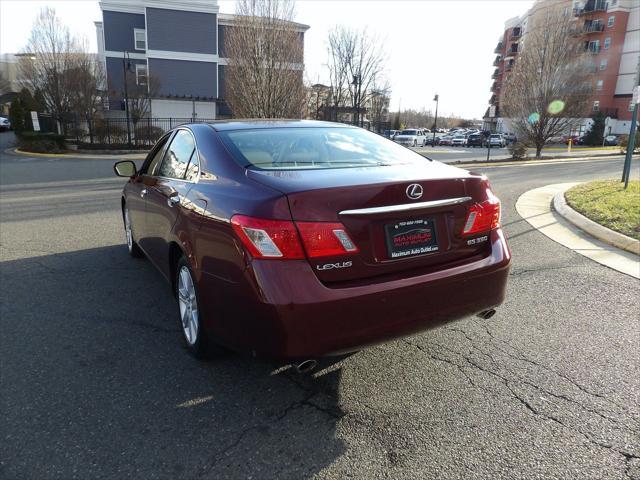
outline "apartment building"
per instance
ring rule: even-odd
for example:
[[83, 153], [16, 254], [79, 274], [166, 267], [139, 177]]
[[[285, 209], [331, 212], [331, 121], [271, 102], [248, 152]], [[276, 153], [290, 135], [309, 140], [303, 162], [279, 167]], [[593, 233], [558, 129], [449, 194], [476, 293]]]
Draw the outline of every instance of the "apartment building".
[[[537, 0], [529, 11], [520, 17], [511, 18], [505, 22], [504, 29], [495, 49], [493, 80], [489, 105], [484, 116], [485, 128], [502, 132], [510, 131], [510, 121], [500, 115], [500, 101], [505, 82], [516, 63], [518, 55], [526, 46], [526, 31], [545, 19], [544, 11], [549, 8], [557, 8], [567, 15], [571, 15], [575, 23], [574, 34], [583, 42], [585, 52], [590, 57], [594, 89], [590, 102], [592, 115], [599, 111], [607, 116], [607, 133], [619, 134], [628, 133], [632, 114], [631, 100], [633, 87], [639, 83], [640, 61], [640, 2], [636, 0], [568, 0], [564, 1], [550, 0]], [[575, 133], [585, 133], [591, 123], [591, 117], [583, 118]]]
[[[236, 15], [220, 14], [217, 0], [101, 0], [100, 5], [102, 12], [102, 22], [95, 22], [98, 44], [98, 53], [105, 66], [107, 81], [108, 101], [107, 110], [113, 116], [124, 116], [124, 102], [125, 78], [127, 87], [147, 91], [151, 96], [151, 118], [204, 118], [211, 119], [227, 117], [231, 114], [225, 102], [225, 68], [228, 62], [224, 54], [224, 34], [238, 22]], [[292, 26], [300, 33], [300, 38], [304, 45], [304, 34], [309, 27], [295, 22]]]

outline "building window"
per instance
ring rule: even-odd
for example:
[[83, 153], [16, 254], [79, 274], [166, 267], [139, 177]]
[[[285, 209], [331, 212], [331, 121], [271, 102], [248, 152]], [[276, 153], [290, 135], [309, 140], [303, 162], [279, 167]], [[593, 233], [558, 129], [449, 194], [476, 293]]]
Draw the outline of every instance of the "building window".
[[596, 85], [596, 90], [602, 90], [603, 88], [603, 80], [597, 80]]
[[604, 59], [601, 59], [599, 69], [601, 70], [605, 70], [607, 66], [608, 61], [605, 57]]
[[143, 86], [147, 85], [147, 65], [145, 64], [136, 64], [135, 68], [136, 78], [136, 85]]
[[600, 101], [594, 101], [593, 104], [592, 111], [594, 112], [598, 112], [600, 109]]
[[134, 48], [137, 50], [146, 50], [146, 37], [145, 30], [143, 29], [139, 29], [135, 28], [134, 31]]
[[615, 16], [610, 16], [608, 19], [608, 24], [607, 24], [609, 28], [613, 27], [614, 25], [615, 20]]
[[608, 49], [610, 47], [611, 43], [611, 39], [610, 37], [606, 37], [604, 41], [604, 49]]

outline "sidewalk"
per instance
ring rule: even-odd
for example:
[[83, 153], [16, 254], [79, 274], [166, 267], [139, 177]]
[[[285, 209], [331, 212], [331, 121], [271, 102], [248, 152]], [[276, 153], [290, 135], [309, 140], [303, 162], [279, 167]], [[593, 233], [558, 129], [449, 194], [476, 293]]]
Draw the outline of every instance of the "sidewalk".
[[554, 198], [559, 192], [563, 192], [577, 183], [564, 183], [549, 185], [531, 190], [522, 194], [516, 203], [516, 209], [519, 215], [540, 232], [556, 242], [588, 258], [608, 267], [635, 278], [640, 278], [640, 257], [632, 253], [615, 247], [595, 238], [578, 228], [552, 209], [552, 203]]

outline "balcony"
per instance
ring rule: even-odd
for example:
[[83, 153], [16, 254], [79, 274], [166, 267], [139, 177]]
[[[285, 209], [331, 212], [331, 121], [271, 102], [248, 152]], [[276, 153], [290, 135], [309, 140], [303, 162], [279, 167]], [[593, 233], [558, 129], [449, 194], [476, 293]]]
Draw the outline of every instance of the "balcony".
[[501, 42], [499, 42], [494, 50], [494, 53], [498, 53], [496, 54], [502, 53], [503, 47], [504, 49], [504, 44]]
[[604, 30], [604, 23], [600, 22], [596, 22], [598, 23], [585, 24], [585, 25], [582, 30], [583, 33], [587, 34], [592, 33], [603, 32]]
[[586, 52], [590, 54], [596, 55], [600, 53], [601, 49], [600, 45], [598, 44], [589, 44], [585, 49]]
[[501, 74], [500, 69], [495, 69], [491, 77], [492, 79], [496, 79]]
[[515, 62], [512, 60], [509, 61], [509, 62], [505, 64], [505, 71], [507, 71], [507, 72], [512, 70], [514, 66]]
[[606, 12], [608, 8], [608, 2], [601, 0], [588, 0], [583, 7], [579, 7], [574, 9], [574, 16], [580, 16], [602, 11]]
[[491, 85], [490, 91], [493, 93], [499, 93], [500, 89], [500, 84], [497, 82], [493, 82], [492, 87]]
[[493, 66], [499, 66], [502, 61], [503, 60], [501, 55], [497, 55], [495, 59], [494, 58]]
[[517, 54], [519, 50], [518, 44], [512, 44], [507, 53], [508, 55], [511, 54]]
[[522, 34], [522, 31], [520, 27], [517, 27], [513, 28], [512, 32], [509, 38], [511, 40], [515, 40], [520, 38]]

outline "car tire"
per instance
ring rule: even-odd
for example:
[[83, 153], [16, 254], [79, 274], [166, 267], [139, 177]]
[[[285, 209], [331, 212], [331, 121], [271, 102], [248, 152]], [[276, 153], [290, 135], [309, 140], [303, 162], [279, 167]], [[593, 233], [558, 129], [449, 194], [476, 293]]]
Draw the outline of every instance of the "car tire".
[[128, 250], [130, 256], [134, 258], [140, 258], [144, 257], [144, 254], [138, 245], [135, 241], [133, 237], [132, 227], [131, 223], [130, 218], [126, 204], [123, 207], [123, 218], [125, 234], [125, 238]]
[[189, 353], [199, 359], [205, 359], [211, 357], [213, 353], [217, 353], [218, 349], [213, 346], [209, 339], [201, 318], [199, 305], [197, 288], [194, 279], [195, 277], [184, 254], [177, 263], [175, 270], [175, 294], [178, 305], [178, 324], [182, 333], [183, 340]]

